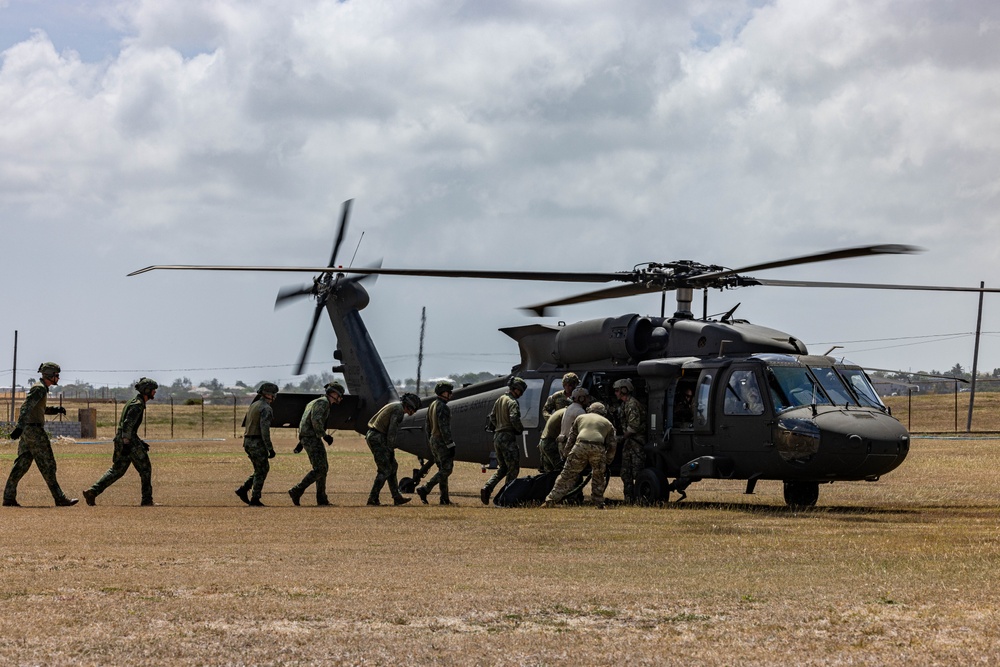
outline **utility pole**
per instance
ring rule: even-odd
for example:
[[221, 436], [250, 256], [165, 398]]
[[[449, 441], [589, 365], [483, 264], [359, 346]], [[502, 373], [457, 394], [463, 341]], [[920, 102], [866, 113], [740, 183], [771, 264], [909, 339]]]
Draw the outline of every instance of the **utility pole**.
[[11, 392], [10, 417], [9, 421], [13, 423], [14, 422], [15, 408], [16, 373], [17, 359], [18, 331], [15, 329], [14, 336], [13, 361], [12, 371]]
[[975, 338], [970, 395], [966, 432], [969, 433], [971, 430], [976, 389], [978, 366], [978, 357], [979, 353], [983, 303], [985, 282], [981, 280], [979, 297], [977, 323]]
[[425, 333], [426, 317], [426, 306], [422, 307], [421, 323], [418, 353], [418, 364], [416, 380], [416, 392], [417, 396], [420, 396], [421, 376], [423, 356], [423, 349]]

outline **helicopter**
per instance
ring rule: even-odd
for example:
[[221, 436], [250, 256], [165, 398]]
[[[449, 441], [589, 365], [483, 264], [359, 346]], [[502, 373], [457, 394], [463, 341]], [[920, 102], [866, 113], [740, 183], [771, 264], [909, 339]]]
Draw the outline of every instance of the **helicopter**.
[[[627, 377], [647, 410], [646, 462], [636, 481], [637, 502], [652, 504], [667, 502], [674, 491], [683, 500], [689, 485], [704, 479], [742, 480], [749, 495], [762, 479], [782, 482], [785, 503], [793, 507], [815, 506], [821, 485], [843, 481], [876, 481], [902, 464], [910, 449], [910, 434], [880, 399], [864, 369], [844, 359], [810, 353], [804, 343], [793, 335], [733, 317], [738, 304], [716, 320], [707, 316], [707, 290], [759, 286], [974, 292], [996, 292], [1000, 289], [912, 285], [775, 280], [751, 277], [750, 272], [855, 257], [920, 252], [919, 247], [891, 244], [861, 246], [760, 263], [736, 269], [690, 261], [649, 262], [621, 272], [548, 272], [340, 267], [335, 263], [346, 234], [353, 199], [344, 202], [332, 254], [327, 266], [297, 267], [198, 265], [154, 265], [129, 273], [129, 277], [155, 270], [314, 272], [313, 284], [280, 289], [275, 307], [300, 298], [314, 298], [316, 306], [295, 373], [303, 373], [318, 323], [326, 311], [336, 335], [333, 372], [343, 374], [349, 393], [331, 412], [327, 427], [366, 434], [369, 418], [398, 395], [360, 313], [371, 301], [363, 282], [378, 276], [394, 276], [622, 284], [526, 307], [540, 317], [554, 307], [641, 294], [661, 293], [661, 315], [626, 314], [558, 325], [536, 323], [499, 329], [519, 345], [520, 359], [507, 376], [456, 388], [449, 403], [457, 460], [489, 466], [494, 460], [493, 435], [483, 427], [494, 402], [507, 391], [510, 378], [520, 377], [528, 386], [518, 400], [522, 414], [521, 465], [538, 467], [543, 402], [559, 390], [564, 373], [574, 371], [593, 398], [614, 406], [613, 383]], [[426, 461], [432, 458], [424, 429], [432, 397], [424, 397], [420, 409], [403, 420], [396, 447]], [[296, 428], [306, 406], [316, 395], [280, 392], [273, 404], [275, 426]], [[703, 291], [706, 314], [696, 319], [691, 308], [695, 289]], [[677, 309], [669, 316], [664, 312], [666, 292], [675, 292]], [[611, 476], [619, 471], [620, 451], [608, 471]]]

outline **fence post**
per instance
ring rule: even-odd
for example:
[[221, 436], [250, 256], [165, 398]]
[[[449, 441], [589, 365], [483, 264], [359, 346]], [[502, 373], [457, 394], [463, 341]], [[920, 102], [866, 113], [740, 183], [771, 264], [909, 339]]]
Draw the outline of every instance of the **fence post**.
[[235, 394], [233, 394], [233, 437], [236, 438], [237, 436], [237, 398]]
[[958, 381], [955, 379], [954, 386], [955, 403], [954, 412], [955, 425], [954, 429], [957, 434], [958, 430], [958, 402], [959, 390]]
[[908, 421], [907, 428], [908, 431], [912, 431], [912, 387], [907, 390], [908, 405], [907, 414]]
[[205, 436], [205, 411], [204, 407], [206, 399], [202, 398], [201, 403], [201, 435], [203, 440]]
[[175, 439], [174, 438], [174, 399], [172, 395], [170, 398], [170, 432], [171, 440]]

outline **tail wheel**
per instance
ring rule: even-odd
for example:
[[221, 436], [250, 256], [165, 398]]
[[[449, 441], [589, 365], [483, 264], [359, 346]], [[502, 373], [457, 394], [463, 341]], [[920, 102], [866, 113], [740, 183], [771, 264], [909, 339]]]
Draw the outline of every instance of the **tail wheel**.
[[409, 477], [405, 477], [400, 479], [398, 483], [398, 488], [401, 493], [410, 494], [414, 493], [416, 486], [416, 482], [413, 478]]
[[819, 492], [819, 483], [802, 481], [790, 482], [785, 481], [784, 484], [784, 498], [787, 505], [793, 508], [805, 508], [815, 506], [818, 500]]
[[641, 470], [636, 479], [635, 488], [636, 500], [639, 504], [648, 505], [659, 504], [669, 499], [669, 491], [667, 478], [659, 469], [650, 467]]

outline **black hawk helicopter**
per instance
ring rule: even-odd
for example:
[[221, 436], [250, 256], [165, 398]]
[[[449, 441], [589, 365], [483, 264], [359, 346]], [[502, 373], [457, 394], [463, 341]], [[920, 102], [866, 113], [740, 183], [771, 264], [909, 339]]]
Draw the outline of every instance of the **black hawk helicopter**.
[[[629, 378], [648, 413], [646, 463], [636, 484], [642, 502], [666, 502], [672, 489], [683, 491], [690, 483], [707, 478], [745, 480], [748, 495], [759, 480], [783, 481], [785, 502], [793, 506], [815, 506], [821, 484], [843, 481], [875, 481], [904, 462], [910, 446], [908, 430], [889, 413], [861, 366], [831, 356], [810, 354], [803, 342], [789, 334], [732, 317], [736, 307], [718, 319], [695, 318], [691, 310], [694, 291], [754, 286], [812, 287], [997, 293], [1000, 289], [760, 279], [746, 274], [768, 269], [870, 255], [915, 253], [921, 249], [904, 245], [872, 245], [836, 250], [731, 269], [689, 261], [641, 264], [629, 271], [609, 273], [356, 268], [337, 267], [336, 260], [346, 233], [352, 200], [344, 202], [333, 252], [327, 267], [156, 265], [137, 270], [131, 276], [158, 269], [234, 271], [310, 272], [318, 274], [311, 285], [280, 290], [275, 307], [296, 298], [312, 297], [317, 303], [295, 373], [302, 374], [319, 320], [325, 310], [338, 338], [333, 372], [343, 374], [350, 394], [332, 409], [328, 428], [366, 432], [369, 419], [384, 405], [399, 398], [360, 314], [371, 300], [361, 281], [378, 275], [624, 284], [527, 307], [540, 316], [552, 307], [641, 294], [675, 292], [677, 307], [672, 316], [622, 315], [564, 325], [534, 324], [500, 329], [518, 343], [521, 359], [508, 376], [456, 389], [450, 402], [457, 460], [487, 465], [494, 455], [492, 434], [484, 429], [487, 414], [514, 375], [528, 383], [521, 398], [523, 466], [538, 466], [542, 405], [550, 394], [561, 390], [562, 375], [572, 370], [595, 398], [614, 406], [613, 382]], [[397, 441], [397, 447], [424, 460], [431, 456], [424, 430], [429, 397], [418, 412], [404, 420]], [[297, 428], [306, 404], [316, 396], [281, 392], [273, 404], [275, 425]], [[609, 474], [615, 474], [621, 461], [615, 460]]]

